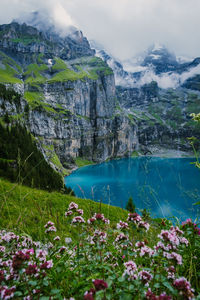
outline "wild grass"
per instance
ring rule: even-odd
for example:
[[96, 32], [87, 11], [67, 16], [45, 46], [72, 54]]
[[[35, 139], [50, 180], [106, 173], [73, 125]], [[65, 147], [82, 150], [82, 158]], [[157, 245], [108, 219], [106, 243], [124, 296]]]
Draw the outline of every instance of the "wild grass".
[[25, 81], [26, 84], [31, 84], [33, 83], [42, 84], [46, 82], [46, 78], [40, 73], [47, 71], [48, 69], [47, 65], [43, 64], [40, 65], [36, 64], [30, 64], [28, 67], [26, 72], [24, 72], [23, 76], [26, 78]]
[[51, 192], [51, 193], [41, 190], [31, 188], [16, 184], [13, 184], [1, 178], [0, 181], [0, 228], [5, 228], [11, 230], [17, 230], [17, 232], [29, 234], [35, 239], [44, 240], [45, 235], [43, 229], [46, 222], [50, 219], [55, 222], [58, 230], [58, 234], [62, 237], [66, 236], [66, 234], [73, 235], [69, 227], [67, 227], [64, 215], [65, 210], [70, 202], [75, 201], [85, 212], [86, 217], [89, 218], [95, 211], [98, 212], [100, 211], [110, 218], [114, 223], [119, 219], [127, 217], [127, 211], [116, 207], [112, 207], [102, 204], [97, 203], [91, 200], [80, 199], [69, 195], [64, 195], [58, 192]]
[[49, 104], [44, 102], [45, 98], [43, 93], [39, 92], [35, 92], [25, 91], [24, 96], [24, 97], [32, 109], [39, 108], [41, 108], [48, 112], [53, 114], [57, 114], [57, 111]]
[[22, 81], [20, 79], [16, 77], [18, 73], [17, 72], [16, 70], [11, 67], [7, 64], [5, 65], [5, 69], [0, 69], [0, 82], [5, 83], [10, 83], [14, 84], [18, 83], [22, 83]]
[[80, 157], [77, 157], [75, 160], [75, 164], [79, 167], [81, 167], [94, 164], [94, 162]]

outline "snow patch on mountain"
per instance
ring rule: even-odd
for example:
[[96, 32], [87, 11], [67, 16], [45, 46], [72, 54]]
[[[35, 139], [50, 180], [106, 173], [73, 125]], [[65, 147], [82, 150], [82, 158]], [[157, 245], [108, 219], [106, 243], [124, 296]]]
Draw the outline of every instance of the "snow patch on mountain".
[[150, 54], [149, 56], [153, 57], [151, 58], [154, 59], [160, 59], [162, 57], [160, 55]]

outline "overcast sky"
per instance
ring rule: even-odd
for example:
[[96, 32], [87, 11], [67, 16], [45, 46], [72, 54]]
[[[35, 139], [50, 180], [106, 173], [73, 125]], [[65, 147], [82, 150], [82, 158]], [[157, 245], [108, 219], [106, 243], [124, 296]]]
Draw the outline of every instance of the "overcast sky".
[[116, 57], [122, 59], [130, 58], [147, 49], [152, 43], [157, 42], [164, 44], [177, 55], [185, 55], [193, 57], [200, 56], [200, 0], [0, 0], [0, 23], [10, 23], [13, 18], [18, 18], [21, 14], [37, 10], [42, 10], [46, 15], [54, 18], [58, 26], [74, 25], [81, 29], [87, 38], [95, 40], [103, 45], [111, 53]]

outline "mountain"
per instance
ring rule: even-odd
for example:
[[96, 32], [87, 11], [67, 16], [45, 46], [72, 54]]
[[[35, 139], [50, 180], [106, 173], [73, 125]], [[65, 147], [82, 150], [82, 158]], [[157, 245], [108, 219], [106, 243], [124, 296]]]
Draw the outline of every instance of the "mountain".
[[[60, 171], [74, 163], [76, 157], [84, 157], [96, 161], [101, 161], [114, 156], [122, 156], [133, 151], [134, 146], [126, 144], [126, 138], [132, 140], [134, 131], [123, 132], [129, 125], [128, 121], [116, 116], [116, 100], [113, 70], [103, 61], [99, 58], [94, 56], [94, 51], [90, 47], [86, 38], [82, 36], [78, 39], [72, 39], [71, 35], [64, 37], [54, 34], [50, 35], [28, 25], [14, 22], [10, 24], [0, 26], [0, 80], [8, 89], [12, 88], [21, 94], [21, 102], [16, 104], [14, 99], [6, 100], [1, 96], [0, 103], [0, 117], [4, 118], [7, 113], [11, 123], [16, 119], [20, 119], [37, 139], [38, 147], [43, 153], [46, 159]], [[56, 156], [52, 155], [55, 150]]]
[[176, 56], [168, 51], [168, 49], [164, 46], [158, 44], [154, 44], [153, 46], [149, 48], [148, 52], [142, 64], [142, 66], [149, 67], [151, 64], [156, 73], [154, 74], [159, 74], [161, 73], [168, 72], [176, 70], [178, 63], [176, 60]]
[[199, 125], [191, 123], [190, 113], [200, 111], [200, 58], [182, 62], [163, 45], [155, 44], [146, 51], [145, 55], [122, 62], [118, 62], [111, 54], [108, 55], [105, 50], [101, 50], [97, 49], [96, 55], [100, 56], [114, 71], [116, 82], [116, 93], [121, 115], [127, 115], [137, 126], [138, 145], [145, 151], [154, 151], [159, 148], [161, 144], [167, 148], [169, 147], [184, 150], [190, 149], [189, 148], [186, 138], [193, 135], [199, 137]]
[[[186, 138], [193, 135], [198, 136], [200, 131], [197, 125], [192, 123], [189, 113], [200, 111], [200, 97], [198, 87], [199, 77], [195, 78], [195, 84], [187, 80], [192, 79], [192, 75], [198, 73], [199, 59], [185, 63], [179, 63], [167, 49], [151, 49], [135, 68], [136, 72], [129, 72], [124, 69], [123, 64], [101, 49], [94, 49], [95, 45], [91, 46], [87, 39], [80, 30], [73, 29], [65, 30], [65, 34], [58, 34], [53, 26], [51, 31], [49, 25], [41, 29], [41, 18], [35, 18], [27, 23], [14, 22], [0, 26], [0, 82], [8, 91], [15, 90], [20, 96], [20, 101], [16, 102], [13, 97], [9, 98], [0, 96], [0, 120], [10, 126], [17, 120], [27, 128], [36, 140], [38, 149], [42, 152], [45, 158], [56, 170], [65, 174], [69, 169], [74, 167], [77, 158], [84, 158], [97, 162], [104, 161], [111, 158], [128, 156], [138, 153], [157, 153], [162, 149], [172, 149], [184, 151], [189, 151], [191, 148]], [[157, 59], [151, 55], [160, 55]], [[189, 87], [184, 85], [188, 83]]]

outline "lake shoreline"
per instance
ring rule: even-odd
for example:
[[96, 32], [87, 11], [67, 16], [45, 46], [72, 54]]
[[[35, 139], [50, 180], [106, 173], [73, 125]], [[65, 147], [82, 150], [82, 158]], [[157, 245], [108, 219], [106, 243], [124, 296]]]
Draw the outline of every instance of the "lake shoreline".
[[144, 156], [151, 156], [155, 157], [170, 158], [192, 158], [194, 157], [194, 153], [192, 151], [190, 152], [177, 150], [171, 149], [159, 148], [161, 149], [155, 148], [157, 149], [154, 148], [150, 149], [151, 153], [152, 154], [146, 155], [141, 155]]
[[138, 153], [138, 155], [124, 157], [115, 157], [108, 159], [104, 161], [98, 162], [94, 162], [93, 164], [89, 164], [81, 167], [76, 166], [73, 168], [69, 170], [69, 174], [63, 177], [65, 178], [69, 176], [78, 169], [86, 167], [90, 165], [96, 165], [100, 164], [114, 160], [117, 160], [125, 158], [145, 157], [151, 157], [170, 158], [193, 158], [195, 159], [194, 153], [192, 152], [183, 151], [171, 149], [159, 148], [161, 149], [155, 148], [157, 149], [154, 148], [150, 149], [151, 153], [152, 154], [146, 154], [146, 155]]
[[76, 166], [69, 170], [69, 174], [65, 176], [64, 177], [64, 178], [69, 176], [75, 171], [81, 168], [85, 167], [89, 165], [95, 165], [100, 164], [114, 160], [118, 160], [126, 158], [148, 157], [152, 157], [169, 158], [193, 158], [195, 159], [194, 153], [192, 152], [183, 151], [171, 149], [159, 148], [161, 149], [155, 148], [157, 149], [154, 148], [150, 149], [150, 151], [152, 153], [148, 154], [144, 155], [145, 154], [140, 154], [140, 153], [137, 155], [125, 157], [118, 157], [114, 158], [114, 157], [101, 162], [95, 162], [92, 164], [85, 165], [80, 167]]

